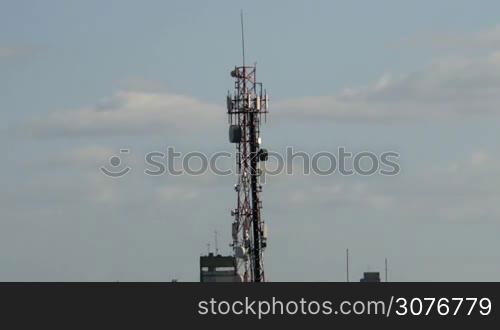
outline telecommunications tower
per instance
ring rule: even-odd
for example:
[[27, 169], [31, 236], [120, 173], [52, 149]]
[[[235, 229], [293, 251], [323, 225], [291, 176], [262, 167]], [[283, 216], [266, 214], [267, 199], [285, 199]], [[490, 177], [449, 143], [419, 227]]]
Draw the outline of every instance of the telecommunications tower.
[[260, 125], [268, 112], [269, 98], [261, 83], [256, 81], [256, 65], [250, 66], [245, 65], [245, 57], [243, 19], [243, 14], [241, 17], [243, 61], [242, 66], [237, 66], [231, 71], [231, 75], [234, 79], [234, 90], [228, 93], [227, 100], [227, 108], [229, 127], [229, 136], [230, 142], [236, 144], [236, 161], [238, 180], [234, 187], [237, 195], [237, 207], [230, 212], [233, 218], [232, 229], [232, 245], [239, 273], [245, 282], [260, 282], [265, 281], [263, 258], [263, 252], [267, 243], [267, 231], [261, 215], [262, 203], [260, 196], [262, 189], [260, 178], [262, 171], [259, 164], [268, 160], [268, 153], [266, 149], [261, 148]]

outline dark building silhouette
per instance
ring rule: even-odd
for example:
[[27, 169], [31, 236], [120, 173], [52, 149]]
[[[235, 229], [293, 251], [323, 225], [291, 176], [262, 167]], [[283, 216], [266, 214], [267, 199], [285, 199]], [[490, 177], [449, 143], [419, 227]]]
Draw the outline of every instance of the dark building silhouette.
[[360, 279], [360, 282], [381, 282], [380, 277], [380, 273], [378, 272], [365, 272], [363, 278]]
[[200, 256], [200, 282], [241, 282], [241, 278], [237, 272], [237, 267], [236, 258], [232, 256], [227, 256], [215, 255], [212, 253], [210, 253], [206, 256]]

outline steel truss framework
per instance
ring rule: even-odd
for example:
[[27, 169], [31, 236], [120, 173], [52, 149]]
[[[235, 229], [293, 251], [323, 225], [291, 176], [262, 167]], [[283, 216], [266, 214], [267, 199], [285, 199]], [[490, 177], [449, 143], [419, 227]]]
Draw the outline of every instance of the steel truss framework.
[[235, 80], [234, 91], [227, 96], [228, 121], [230, 125], [230, 141], [236, 144], [236, 162], [238, 177], [238, 181], [234, 188], [237, 194], [237, 206], [231, 213], [234, 220], [232, 226], [232, 246], [238, 262], [238, 270], [245, 282], [258, 282], [265, 281], [263, 258], [263, 251], [267, 243], [267, 236], [264, 222], [261, 216], [262, 204], [260, 197], [262, 186], [259, 179], [262, 173], [258, 163], [267, 160], [268, 154], [266, 150], [261, 148], [260, 126], [268, 111], [268, 97], [266, 91], [262, 87], [262, 83], [256, 81], [256, 66], [243, 66], [235, 68], [230, 74]]

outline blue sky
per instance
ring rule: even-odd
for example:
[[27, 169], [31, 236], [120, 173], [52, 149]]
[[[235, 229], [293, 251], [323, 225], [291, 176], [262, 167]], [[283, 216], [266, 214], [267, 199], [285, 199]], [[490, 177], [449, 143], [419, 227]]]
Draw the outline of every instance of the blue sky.
[[[353, 275], [369, 269], [382, 270], [384, 257], [390, 258], [392, 280], [497, 280], [499, 272], [500, 245], [494, 234], [500, 229], [498, 135], [500, 96], [500, 4], [496, 1], [434, 1], [314, 1], [210, 1], [3, 1], [0, 13], [0, 134], [6, 162], [2, 165], [0, 232], [0, 280], [167, 280], [175, 276], [182, 280], [197, 280], [197, 258], [217, 229], [228, 242], [234, 178], [203, 177], [151, 178], [141, 175], [141, 158], [147, 151], [164, 150], [171, 145], [181, 150], [230, 151], [223, 103], [232, 83], [229, 70], [241, 62], [239, 9], [245, 12], [247, 60], [257, 62], [259, 76], [271, 93], [271, 113], [262, 133], [267, 148], [279, 151], [289, 146], [311, 152], [345, 147], [352, 151], [399, 151], [402, 171], [397, 177], [333, 177], [323, 181], [313, 177], [271, 178], [264, 188], [265, 215], [271, 230], [267, 266], [271, 280], [343, 280], [343, 252], [348, 246], [353, 254]], [[131, 148], [130, 161], [136, 171], [117, 182], [104, 177], [97, 169], [122, 148]]]
[[[50, 110], [55, 106], [68, 107], [87, 104], [89, 99], [101, 97], [115, 90], [116, 82], [133, 76], [160, 82], [180, 93], [194, 94], [210, 101], [218, 101], [217, 92], [227, 87], [230, 77], [220, 74], [240, 56], [238, 20], [239, 7], [245, 9], [247, 29], [248, 57], [258, 62], [264, 80], [272, 79], [275, 97], [289, 97], [295, 95], [323, 95], [351, 85], [357, 86], [377, 79], [386, 71], [406, 72], [417, 69], [433, 58], [430, 51], [417, 47], [405, 47], [420, 36], [424, 38], [430, 34], [464, 33], [487, 29], [496, 24], [498, 3], [494, 1], [483, 1], [480, 7], [469, 1], [440, 1], [417, 3], [386, 1], [374, 3], [363, 1], [318, 1], [313, 4], [303, 1], [276, 2], [272, 1], [253, 2], [251, 6], [244, 6], [245, 2], [147, 1], [140, 5], [135, 1], [9, 1], [3, 5], [0, 37], [7, 46], [33, 48], [36, 58], [29, 61], [24, 59], [2, 65], [3, 74], [7, 79], [2, 86], [9, 105]], [[20, 102], [20, 90], [29, 90], [32, 94], [31, 101]], [[56, 92], [61, 94], [57, 100], [50, 97]], [[292, 85], [290, 77], [297, 77]]]

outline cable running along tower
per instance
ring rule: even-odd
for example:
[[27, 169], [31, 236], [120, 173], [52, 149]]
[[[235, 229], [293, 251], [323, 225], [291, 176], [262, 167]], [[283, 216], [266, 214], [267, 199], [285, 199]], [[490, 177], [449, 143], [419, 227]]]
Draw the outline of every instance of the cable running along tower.
[[260, 195], [262, 188], [260, 181], [261, 171], [259, 163], [267, 161], [268, 153], [266, 149], [261, 148], [260, 127], [263, 118], [265, 122], [268, 111], [269, 98], [261, 83], [256, 81], [256, 65], [250, 66], [245, 65], [245, 48], [243, 22], [243, 14], [241, 14], [242, 50], [243, 63], [232, 70], [231, 75], [234, 79], [234, 90], [228, 93], [227, 100], [227, 108], [229, 128], [229, 136], [230, 142], [236, 144], [236, 161], [238, 180], [234, 187], [237, 195], [237, 207], [230, 212], [233, 218], [232, 229], [232, 246], [237, 263], [238, 271], [245, 282], [260, 282], [265, 281], [263, 257], [263, 251], [267, 244], [267, 231], [263, 220], [261, 216], [262, 206]]

